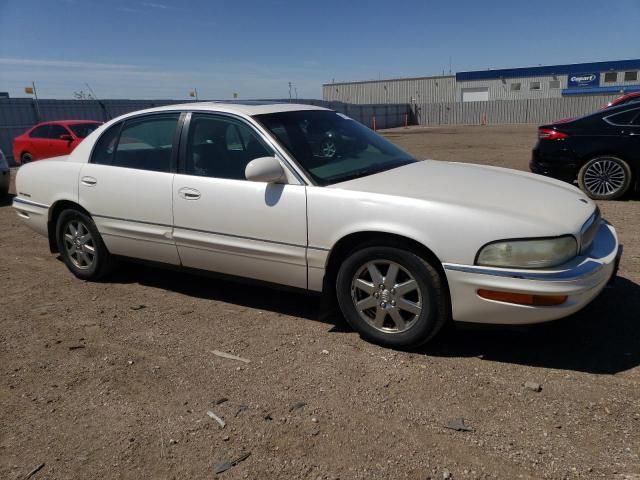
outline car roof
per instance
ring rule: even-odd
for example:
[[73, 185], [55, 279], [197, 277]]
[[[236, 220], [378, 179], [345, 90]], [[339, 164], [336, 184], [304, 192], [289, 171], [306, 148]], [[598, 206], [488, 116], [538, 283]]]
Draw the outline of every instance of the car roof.
[[617, 98], [619, 99], [626, 98], [630, 98], [640, 96], [640, 92], [633, 92], [625, 94], [620, 97]]
[[165, 111], [185, 110], [196, 111], [206, 111], [228, 113], [233, 113], [248, 116], [292, 111], [309, 110], [323, 110], [328, 111], [328, 109], [312, 105], [289, 103], [267, 102], [256, 101], [254, 102], [246, 101], [248, 102], [198, 102], [168, 105], [134, 112], [122, 116], [121, 118], [125, 118], [130, 115], [135, 114], [160, 112]]
[[55, 120], [53, 121], [49, 121], [41, 122], [35, 125], [34, 126], [33, 128], [43, 125], [55, 124], [64, 125], [85, 124], [90, 123], [94, 123], [99, 124], [104, 122], [93, 120]]

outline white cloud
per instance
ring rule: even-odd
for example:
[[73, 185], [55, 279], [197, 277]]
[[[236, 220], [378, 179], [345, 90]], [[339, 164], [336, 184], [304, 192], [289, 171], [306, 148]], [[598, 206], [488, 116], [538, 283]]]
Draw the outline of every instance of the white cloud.
[[26, 66], [39, 67], [68, 68], [104, 69], [132, 69], [139, 68], [134, 65], [86, 62], [77, 61], [57, 60], [29, 59], [23, 58], [12, 58], [0, 57], [0, 65]]
[[141, 5], [153, 8], [162, 9], [169, 9], [169, 6], [163, 4], [151, 2], [142, 2]]
[[287, 67], [247, 62], [219, 63], [208, 62], [185, 68], [173, 68], [167, 65], [159, 66], [140, 64], [122, 64], [78, 61], [4, 58], [0, 59], [0, 84], [14, 96], [22, 96], [24, 86], [36, 81], [40, 98], [71, 98], [74, 91], [85, 89], [85, 82], [89, 83], [100, 98], [178, 99], [187, 97], [189, 90], [197, 88], [201, 98], [218, 99], [231, 98], [234, 92], [238, 92], [241, 98], [286, 98], [288, 94], [288, 81], [296, 86], [300, 98], [317, 98], [321, 96], [321, 84], [326, 74], [320, 67], [313, 66], [313, 62], [308, 62], [307, 66]]

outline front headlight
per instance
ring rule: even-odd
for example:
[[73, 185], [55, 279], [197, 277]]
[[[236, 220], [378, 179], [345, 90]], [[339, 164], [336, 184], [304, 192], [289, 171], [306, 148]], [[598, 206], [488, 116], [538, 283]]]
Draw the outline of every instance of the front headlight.
[[546, 268], [563, 264], [577, 255], [578, 251], [577, 241], [571, 234], [561, 237], [541, 239], [497, 241], [484, 246], [477, 254], [476, 265], [502, 267], [527, 268]]

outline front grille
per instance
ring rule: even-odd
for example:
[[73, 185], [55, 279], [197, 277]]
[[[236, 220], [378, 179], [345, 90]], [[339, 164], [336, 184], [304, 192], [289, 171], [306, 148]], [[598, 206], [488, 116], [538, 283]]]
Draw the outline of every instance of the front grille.
[[586, 253], [590, 248], [601, 223], [601, 213], [598, 207], [594, 212], [584, 224], [581, 229], [581, 244], [580, 253]]

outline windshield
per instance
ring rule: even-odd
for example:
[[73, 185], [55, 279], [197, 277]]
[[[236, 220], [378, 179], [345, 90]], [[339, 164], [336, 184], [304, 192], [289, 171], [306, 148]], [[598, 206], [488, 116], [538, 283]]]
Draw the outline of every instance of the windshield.
[[254, 117], [271, 132], [314, 180], [318, 185], [328, 185], [380, 172], [415, 162], [415, 159], [368, 128], [344, 115], [332, 111], [318, 110], [297, 111], [258, 115]]
[[84, 138], [86, 137], [95, 130], [102, 124], [99, 123], [85, 123], [81, 124], [73, 124], [67, 125], [78, 138]]

